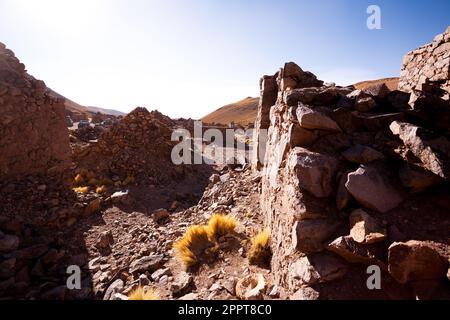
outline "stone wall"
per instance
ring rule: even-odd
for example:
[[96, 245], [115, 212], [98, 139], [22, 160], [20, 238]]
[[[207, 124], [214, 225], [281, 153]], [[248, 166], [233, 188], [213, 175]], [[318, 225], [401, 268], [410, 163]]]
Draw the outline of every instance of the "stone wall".
[[450, 99], [450, 69], [450, 26], [444, 33], [436, 36], [433, 42], [410, 52], [404, 57], [403, 64], [401, 71], [399, 85], [399, 89], [408, 92], [415, 90], [423, 91], [432, 90], [436, 90], [441, 91], [436, 93], [447, 100]]
[[0, 178], [20, 178], [29, 174], [48, 174], [61, 172], [69, 163], [70, 155], [69, 138], [63, 101], [50, 96], [44, 82], [35, 79], [26, 73], [25, 67], [15, 56], [13, 52], [0, 43]]
[[[276, 285], [282, 288], [282, 298], [343, 298], [336, 290], [327, 291], [327, 285], [339, 280], [342, 288], [348, 285], [361, 291], [361, 297], [373, 298], [364, 281], [356, 282], [358, 278], [365, 279], [367, 265], [378, 265], [383, 271], [383, 281], [397, 284], [426, 279], [443, 280], [447, 269], [449, 247], [447, 243], [449, 220], [444, 203], [448, 197], [450, 142], [435, 129], [444, 121], [424, 122], [419, 114], [412, 112], [415, 106], [409, 106], [410, 94], [398, 91], [391, 91], [383, 84], [373, 86], [361, 91], [351, 87], [324, 86], [321, 81], [303, 88], [299, 83], [308, 83], [309, 76], [303, 81], [304, 73], [291, 62], [275, 75], [277, 99], [273, 106], [264, 103], [266, 95], [273, 96], [273, 86], [262, 86], [261, 101], [255, 126], [257, 131], [266, 126], [264, 119], [268, 117], [270, 121], [264, 162], [254, 168], [260, 168], [262, 176], [261, 208], [272, 237], [272, 270]], [[414, 259], [422, 259], [421, 250], [431, 255], [438, 266], [435, 271], [421, 269]], [[282, 78], [289, 67], [296, 75], [289, 84]], [[397, 242], [418, 239], [436, 241], [425, 244]], [[425, 229], [431, 226], [437, 230], [431, 237]], [[416, 103], [427, 104], [425, 100], [419, 98]], [[429, 221], [440, 220], [436, 224], [429, 222], [424, 223], [423, 219]], [[418, 213], [411, 213], [411, 206]], [[427, 193], [432, 187], [433, 193]], [[432, 210], [425, 205], [432, 205]]]

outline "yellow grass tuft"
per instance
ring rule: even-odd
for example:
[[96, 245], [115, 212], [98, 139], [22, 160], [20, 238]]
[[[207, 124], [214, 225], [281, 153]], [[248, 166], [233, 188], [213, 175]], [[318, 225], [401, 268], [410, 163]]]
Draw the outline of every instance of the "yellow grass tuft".
[[206, 251], [211, 245], [208, 235], [208, 226], [203, 226], [195, 225], [188, 228], [184, 236], [174, 244], [174, 248], [177, 256], [179, 260], [183, 263], [186, 268], [193, 266], [198, 263], [198, 257]]
[[199, 257], [209, 250], [209, 253], [213, 253], [218, 249], [216, 240], [220, 237], [233, 232], [237, 226], [237, 222], [233, 217], [216, 214], [209, 220], [208, 225], [195, 225], [188, 228], [184, 236], [174, 244], [174, 249], [177, 257], [184, 265], [187, 268], [194, 266], [199, 262]]
[[151, 289], [150, 289], [146, 291], [141, 287], [136, 288], [138, 289], [132, 291], [128, 296], [129, 300], [147, 300], [145, 301], [154, 300], [158, 300], [160, 299], [159, 295], [155, 290]]
[[215, 214], [210, 218], [208, 225], [208, 235], [210, 240], [212, 241], [228, 234], [233, 233], [237, 225], [237, 222], [234, 217], [222, 215], [223, 214]]
[[107, 187], [104, 185], [100, 186], [102, 187], [97, 187], [96, 189], [96, 193], [99, 194], [103, 194], [107, 192]]
[[87, 194], [89, 191], [89, 187], [85, 186], [87, 187], [79, 187], [73, 188], [73, 191], [77, 193]]
[[265, 230], [256, 235], [252, 240], [251, 247], [249, 251], [248, 256], [250, 264], [254, 265], [263, 266], [267, 266], [270, 262], [271, 257], [270, 238], [270, 233], [269, 229], [265, 229]]

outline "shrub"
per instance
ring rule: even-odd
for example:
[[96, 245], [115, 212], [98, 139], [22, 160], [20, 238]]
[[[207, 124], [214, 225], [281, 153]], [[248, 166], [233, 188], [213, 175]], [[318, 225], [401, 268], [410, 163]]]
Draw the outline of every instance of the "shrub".
[[73, 191], [77, 193], [87, 194], [89, 191], [89, 187], [85, 186], [86, 187], [79, 187], [73, 188]]
[[265, 230], [261, 232], [254, 237], [251, 242], [252, 242], [251, 247], [248, 254], [249, 262], [253, 265], [257, 265], [263, 267], [267, 267], [270, 263], [271, 256], [270, 239], [270, 233], [269, 229], [265, 229]]
[[150, 289], [146, 291], [141, 287], [138, 287], [138, 288], [132, 291], [128, 296], [129, 300], [158, 300], [160, 299], [158, 294], [155, 290], [151, 289]]
[[178, 258], [184, 265], [187, 268], [194, 266], [198, 261], [198, 257], [204, 253], [211, 245], [208, 235], [208, 227], [195, 225], [188, 228], [184, 236], [174, 244], [174, 248], [176, 252]]
[[230, 216], [225, 216], [221, 214], [216, 214], [209, 219], [208, 228], [208, 236], [211, 241], [218, 239], [218, 238], [234, 232], [237, 225], [236, 219]]

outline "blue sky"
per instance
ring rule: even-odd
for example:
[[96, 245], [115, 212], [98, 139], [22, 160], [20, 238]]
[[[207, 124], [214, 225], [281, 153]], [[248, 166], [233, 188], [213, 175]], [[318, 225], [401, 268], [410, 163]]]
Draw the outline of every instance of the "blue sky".
[[[263, 74], [272, 74], [287, 61], [294, 61], [324, 80], [344, 85], [363, 80], [398, 76], [403, 54], [430, 41], [450, 25], [450, 1], [362, 0], [269, 1], [263, 0], [0, 0], [0, 38], [26, 65], [29, 72], [63, 95], [81, 104], [129, 111], [138, 106], [158, 109], [169, 116], [198, 118], [225, 104], [259, 94], [258, 81]], [[382, 30], [370, 30], [366, 27], [367, 7], [373, 3], [381, 7]]]

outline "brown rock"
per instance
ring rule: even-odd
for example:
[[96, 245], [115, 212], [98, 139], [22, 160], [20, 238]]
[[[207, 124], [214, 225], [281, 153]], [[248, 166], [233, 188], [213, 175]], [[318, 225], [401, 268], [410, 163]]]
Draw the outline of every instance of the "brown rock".
[[327, 219], [318, 219], [314, 220], [304, 220], [295, 222], [293, 229], [292, 240], [293, 238], [293, 247], [302, 252], [308, 254], [322, 251], [324, 248], [324, 243], [332, 237], [335, 232], [336, 232], [340, 225], [338, 222]]
[[142, 273], [149, 272], [153, 272], [160, 268], [163, 264], [163, 256], [161, 255], [150, 255], [152, 256], [147, 256], [134, 261], [130, 264], [129, 272], [132, 274]]
[[411, 189], [412, 192], [419, 192], [424, 190], [430, 187], [438, 184], [444, 181], [440, 177], [422, 169], [422, 168], [410, 165], [406, 165], [400, 169], [399, 174], [400, 179], [403, 185], [404, 186]]
[[97, 199], [92, 200], [85, 209], [84, 212], [84, 214], [85, 216], [89, 216], [94, 214], [100, 212], [101, 208], [101, 202], [100, 198], [95, 198]]
[[107, 255], [111, 252], [111, 248], [110, 246], [114, 243], [114, 239], [111, 231], [105, 231], [100, 234], [95, 245], [95, 246], [99, 251], [102, 255]]
[[370, 209], [384, 213], [394, 209], [404, 201], [404, 195], [401, 191], [388, 176], [386, 169], [376, 165], [363, 165], [356, 171], [348, 175], [348, 179], [346, 185], [347, 190], [351, 193], [354, 198], [364, 206]]
[[318, 198], [322, 198], [330, 196], [333, 190], [332, 185], [333, 180], [339, 164], [339, 160], [333, 157], [311, 152], [305, 149], [297, 147], [292, 152], [287, 164], [291, 171], [296, 173], [299, 180], [300, 187], [306, 190]]
[[375, 84], [363, 89], [362, 91], [366, 94], [371, 95], [371, 96], [383, 99], [383, 98], [387, 97], [387, 96], [390, 92], [389, 88], [387, 87], [385, 83], [378, 83], [380, 84]]
[[338, 257], [327, 253], [320, 253], [310, 256], [301, 258], [290, 266], [290, 273], [292, 278], [298, 281], [300, 285], [312, 285], [318, 283], [323, 283], [342, 278], [348, 272], [347, 263]]
[[353, 240], [353, 238], [349, 236], [341, 237], [328, 244], [327, 249], [332, 252], [340, 256], [350, 263], [369, 264], [377, 264], [381, 267], [387, 269], [384, 262], [384, 247], [379, 245], [360, 244]]
[[290, 298], [290, 300], [309, 301], [319, 300], [320, 294], [319, 292], [310, 287], [303, 287], [296, 291]]
[[423, 128], [407, 123], [394, 121], [391, 125], [390, 128], [394, 135], [398, 135], [405, 145], [415, 156], [421, 160], [425, 168], [442, 178], [450, 179], [450, 142], [445, 137], [439, 136]]
[[438, 252], [434, 249], [432, 244], [414, 240], [403, 243], [393, 243], [389, 249], [389, 273], [400, 283], [404, 283], [412, 281], [431, 280], [437, 280], [445, 277], [447, 266]]
[[256, 275], [249, 275], [244, 278], [239, 280], [236, 285], [236, 296], [241, 300], [263, 300], [263, 294], [266, 288], [266, 282], [262, 274], [258, 274]]
[[307, 129], [313, 129], [329, 131], [337, 132], [341, 132], [341, 130], [335, 121], [323, 113], [300, 103], [297, 109], [297, 115], [298, 121], [301, 127]]
[[368, 244], [385, 241], [387, 238], [387, 231], [375, 218], [371, 217], [368, 213], [361, 209], [359, 209], [352, 212], [350, 216], [350, 229], [351, 227], [350, 235], [356, 242], [364, 244], [366, 243]]
[[355, 105], [355, 109], [358, 111], [363, 113], [368, 112], [377, 107], [377, 104], [374, 99], [370, 97], [365, 97], [367, 98], [361, 98], [356, 101]]
[[314, 142], [317, 138], [317, 135], [313, 132], [303, 128], [297, 124], [293, 124], [290, 129], [290, 135], [291, 139], [290, 144], [292, 148], [299, 147], [305, 147], [309, 146], [314, 143]]
[[166, 209], [158, 209], [158, 210], [154, 212], [152, 216], [154, 221], [157, 223], [161, 223], [162, 222], [168, 218], [169, 218], [170, 214]]

